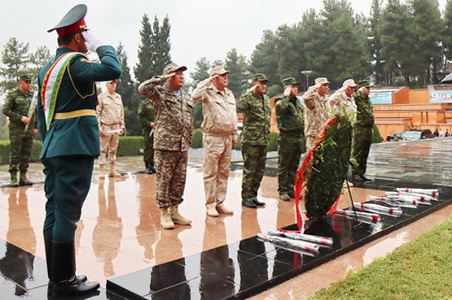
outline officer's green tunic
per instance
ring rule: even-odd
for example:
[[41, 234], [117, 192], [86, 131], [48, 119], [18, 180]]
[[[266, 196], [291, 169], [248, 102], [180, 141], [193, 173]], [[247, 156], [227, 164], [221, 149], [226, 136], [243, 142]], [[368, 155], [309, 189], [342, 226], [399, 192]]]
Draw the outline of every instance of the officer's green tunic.
[[275, 100], [275, 106], [277, 125], [280, 132], [278, 140], [278, 189], [279, 195], [287, 194], [292, 197], [294, 196], [294, 188], [295, 176], [298, 169], [301, 154], [305, 152], [304, 122], [303, 111], [300, 101], [295, 97], [291, 99], [289, 96], [284, 96]]
[[25, 93], [18, 89], [7, 94], [2, 110], [3, 114], [9, 117], [9, 121], [10, 153], [10, 163], [9, 172], [17, 172], [18, 169], [22, 172], [26, 172], [28, 169], [31, 152], [33, 137], [33, 131], [36, 127], [36, 118], [34, 113], [27, 130], [25, 131], [26, 125], [20, 120], [24, 116], [28, 117], [29, 109], [33, 96], [31, 92]]
[[352, 157], [356, 163], [352, 168], [352, 172], [354, 176], [364, 175], [366, 171], [367, 160], [372, 140], [372, 129], [374, 122], [374, 118], [372, 104], [370, 99], [367, 95], [366, 97], [359, 91], [353, 94], [353, 95], [357, 108], [357, 116], [353, 131], [353, 136]]
[[260, 184], [263, 177], [265, 168], [267, 147], [269, 135], [271, 110], [268, 95], [263, 95], [262, 99], [252, 92], [247, 92], [241, 97], [237, 107], [238, 111], [242, 112], [244, 116], [242, 138], [242, 155], [244, 161], [242, 183], [242, 201], [249, 201], [257, 200], [257, 195]]
[[[44, 165], [45, 181], [45, 191], [47, 199], [46, 210], [46, 219], [44, 225], [44, 237], [60, 243], [71, 241], [74, 237], [76, 225], [80, 218], [82, 206], [90, 187], [94, 160], [100, 153], [98, 123], [95, 116], [86, 116], [64, 119], [53, 120], [47, 131], [41, 99], [39, 94], [37, 109], [38, 127], [43, 140], [43, 144], [40, 156]], [[95, 81], [108, 81], [116, 79], [121, 75], [120, 63], [114, 48], [110, 46], [102, 46], [97, 49], [97, 53], [100, 59], [101, 63], [93, 63], [86, 60], [81, 54], [72, 58], [69, 66], [63, 77], [56, 103], [55, 113], [71, 112], [83, 109], [96, 110], [96, 102]], [[65, 53], [74, 52], [67, 48], [58, 48], [54, 59], [42, 68], [38, 77], [38, 83], [40, 90], [45, 75], [55, 60]]]
[[147, 99], [141, 102], [137, 113], [137, 117], [140, 122], [143, 136], [144, 140], [144, 148], [143, 159], [145, 163], [154, 163], [153, 133], [151, 136], [151, 130], [150, 123], [154, 122], [154, 108], [152, 102]]

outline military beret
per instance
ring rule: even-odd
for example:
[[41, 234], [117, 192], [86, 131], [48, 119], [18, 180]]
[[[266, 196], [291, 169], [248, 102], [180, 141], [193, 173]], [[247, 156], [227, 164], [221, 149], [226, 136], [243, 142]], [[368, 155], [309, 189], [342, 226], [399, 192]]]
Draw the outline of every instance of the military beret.
[[164, 68], [163, 73], [165, 75], [166, 75], [170, 74], [179, 70], [186, 71], [187, 69], [187, 67], [185, 66], [180, 66], [174, 63], [170, 63]]
[[264, 74], [262, 73], [257, 73], [253, 75], [252, 76], [252, 82], [254, 82], [259, 81], [268, 82], [268, 80]]
[[219, 65], [214, 67], [213, 67], [210, 73], [210, 76], [219, 75], [228, 74], [231, 72], [226, 70], [225, 69], [223, 65]]
[[370, 87], [370, 85], [368, 81], [369, 80], [362, 80], [358, 82], [360, 88], [361, 87]]
[[282, 84], [285, 86], [290, 85], [295, 85], [299, 84], [294, 77], [287, 77], [282, 80]]
[[51, 31], [56, 30], [59, 36], [63, 36], [77, 31], [83, 29], [87, 29], [87, 27], [84, 18], [87, 12], [87, 6], [84, 4], [80, 4], [73, 7], [61, 20], [56, 26], [48, 30], [48, 32], [53, 32]]
[[33, 79], [28, 75], [20, 75], [19, 77], [19, 81], [30, 81]]

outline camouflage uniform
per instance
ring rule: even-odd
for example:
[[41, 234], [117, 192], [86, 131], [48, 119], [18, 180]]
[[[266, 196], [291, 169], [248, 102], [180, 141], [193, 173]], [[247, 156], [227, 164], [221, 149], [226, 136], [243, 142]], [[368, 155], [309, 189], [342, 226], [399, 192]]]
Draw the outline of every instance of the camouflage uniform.
[[18, 89], [7, 94], [2, 110], [3, 114], [9, 117], [9, 121], [10, 149], [11, 149], [10, 156], [10, 162], [9, 171], [13, 177], [19, 169], [21, 174], [23, 174], [27, 172], [29, 164], [29, 159], [31, 155], [31, 151], [33, 139], [33, 132], [36, 127], [36, 117], [34, 113], [27, 130], [25, 131], [26, 125], [20, 120], [24, 116], [28, 116], [28, 112], [32, 99], [33, 95], [31, 92], [25, 93]]
[[[154, 149], [153, 145], [154, 139], [154, 134], [151, 134], [152, 129], [150, 124], [154, 122], [154, 107], [151, 101], [146, 99], [141, 102], [137, 113], [137, 117], [140, 122], [141, 126], [141, 130], [143, 135], [144, 141], [144, 146], [143, 159], [145, 163], [147, 172], [150, 167], [154, 168]], [[154, 172], [149, 173], [155, 173], [155, 169]]]
[[296, 97], [292, 99], [288, 96], [284, 96], [275, 100], [276, 104], [275, 106], [277, 123], [280, 132], [278, 140], [278, 191], [280, 196], [286, 194], [288, 194], [292, 199], [294, 196], [294, 188], [295, 176], [298, 169], [301, 154], [305, 152], [304, 122], [303, 109], [300, 102]]
[[352, 167], [352, 174], [355, 176], [363, 176], [366, 171], [367, 158], [369, 153], [372, 139], [372, 128], [374, 124], [374, 120], [372, 104], [369, 97], [362, 94], [360, 90], [359, 92], [354, 93], [352, 97], [354, 98], [357, 108], [357, 113], [356, 122], [354, 126], [352, 152], [352, 156], [358, 165]]
[[315, 143], [315, 139], [320, 132], [323, 126], [330, 117], [331, 112], [329, 104], [325, 98], [319, 95], [314, 86], [312, 86], [303, 96], [303, 98], [306, 108], [304, 112], [305, 116], [305, 126], [304, 130], [306, 139], [306, 151], [310, 151]]
[[100, 139], [100, 146], [101, 154], [98, 162], [101, 170], [106, 163], [107, 151], [108, 153], [108, 159], [110, 166], [110, 174], [115, 173], [116, 154], [119, 142], [119, 134], [113, 134], [108, 132], [120, 129], [124, 131], [125, 129], [124, 114], [124, 109], [121, 97], [119, 94], [115, 93], [111, 96], [108, 92], [101, 93], [98, 97], [98, 103], [96, 107], [96, 112], [99, 124], [99, 129], [103, 131], [104, 135]]
[[332, 112], [334, 114], [338, 113], [342, 114], [346, 114], [355, 113], [357, 110], [357, 106], [354, 101], [353, 97], [348, 97], [345, 93], [342, 87], [341, 89], [337, 90], [334, 94], [329, 97], [329, 101], [332, 107], [333, 107]]
[[242, 138], [242, 154], [244, 162], [243, 170], [242, 189], [241, 195], [243, 201], [253, 201], [257, 200], [258, 190], [263, 177], [265, 168], [267, 147], [269, 135], [271, 109], [269, 103], [269, 98], [264, 93], [263, 98], [259, 98], [255, 93], [249, 91], [242, 95], [237, 106], [238, 110], [242, 112], [244, 116]]
[[181, 98], [172, 90], [166, 85], [161, 85], [166, 79], [162, 76], [156, 76], [151, 79], [144, 82], [138, 88], [140, 94], [154, 102], [155, 116], [154, 144], [156, 171], [157, 169], [157, 183], [156, 200], [160, 208], [166, 208], [180, 204], [183, 200], [182, 198], [185, 186], [188, 152], [190, 146], [192, 134], [192, 105], [191, 100], [187, 94], [181, 90]]

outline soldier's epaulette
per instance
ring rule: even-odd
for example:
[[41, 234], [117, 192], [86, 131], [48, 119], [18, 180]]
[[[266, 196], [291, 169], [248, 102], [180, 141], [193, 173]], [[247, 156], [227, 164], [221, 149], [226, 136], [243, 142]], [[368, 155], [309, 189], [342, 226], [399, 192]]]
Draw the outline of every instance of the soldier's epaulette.
[[89, 63], [93, 63], [93, 61], [91, 61], [86, 58], [81, 58], [80, 61], [83, 62]]

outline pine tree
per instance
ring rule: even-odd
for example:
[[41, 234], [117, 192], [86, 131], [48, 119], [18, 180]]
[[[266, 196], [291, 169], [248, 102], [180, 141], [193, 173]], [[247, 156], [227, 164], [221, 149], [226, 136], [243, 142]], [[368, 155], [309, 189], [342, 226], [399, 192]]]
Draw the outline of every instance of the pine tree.
[[225, 61], [225, 67], [230, 73], [228, 76], [228, 87], [233, 93], [236, 98], [240, 97], [240, 95], [244, 92], [247, 87], [248, 83], [248, 78], [249, 76], [247, 71], [248, 67], [246, 61], [246, 57], [243, 55], [239, 55], [236, 49], [232, 48], [227, 54]]
[[138, 55], [138, 61], [134, 69], [135, 78], [139, 84], [143, 82], [148, 79], [152, 78], [153, 71], [152, 71], [154, 64], [155, 59], [153, 49], [153, 32], [148, 17], [145, 13], [142, 20], [142, 29], [140, 30], [141, 42], [139, 46]]
[[2, 54], [2, 62], [5, 66], [0, 68], [0, 76], [4, 79], [0, 83], [0, 92], [6, 93], [17, 88], [17, 84], [19, 76], [25, 74], [30, 75], [32, 74], [27, 74], [29, 71], [28, 66], [30, 61], [29, 48], [29, 44], [20, 42], [15, 38], [13, 36], [7, 43], [4, 47]]
[[153, 25], [154, 39], [153, 43], [155, 59], [155, 63], [153, 67], [154, 69], [155, 75], [161, 74], [163, 70], [168, 64], [172, 62], [170, 54], [171, 47], [170, 40], [170, 31], [171, 27], [169, 23], [169, 20], [167, 16], [164, 18], [161, 26], [159, 26], [159, 19], [155, 16]]
[[382, 7], [382, 0], [373, 0], [372, 5], [368, 27], [369, 25], [368, 35], [369, 47], [371, 58], [371, 62], [373, 66], [373, 73], [376, 84], [379, 84], [384, 74], [383, 75], [384, 62], [382, 58], [381, 51], [382, 46], [381, 41], [381, 36], [380, 32], [381, 28]]

